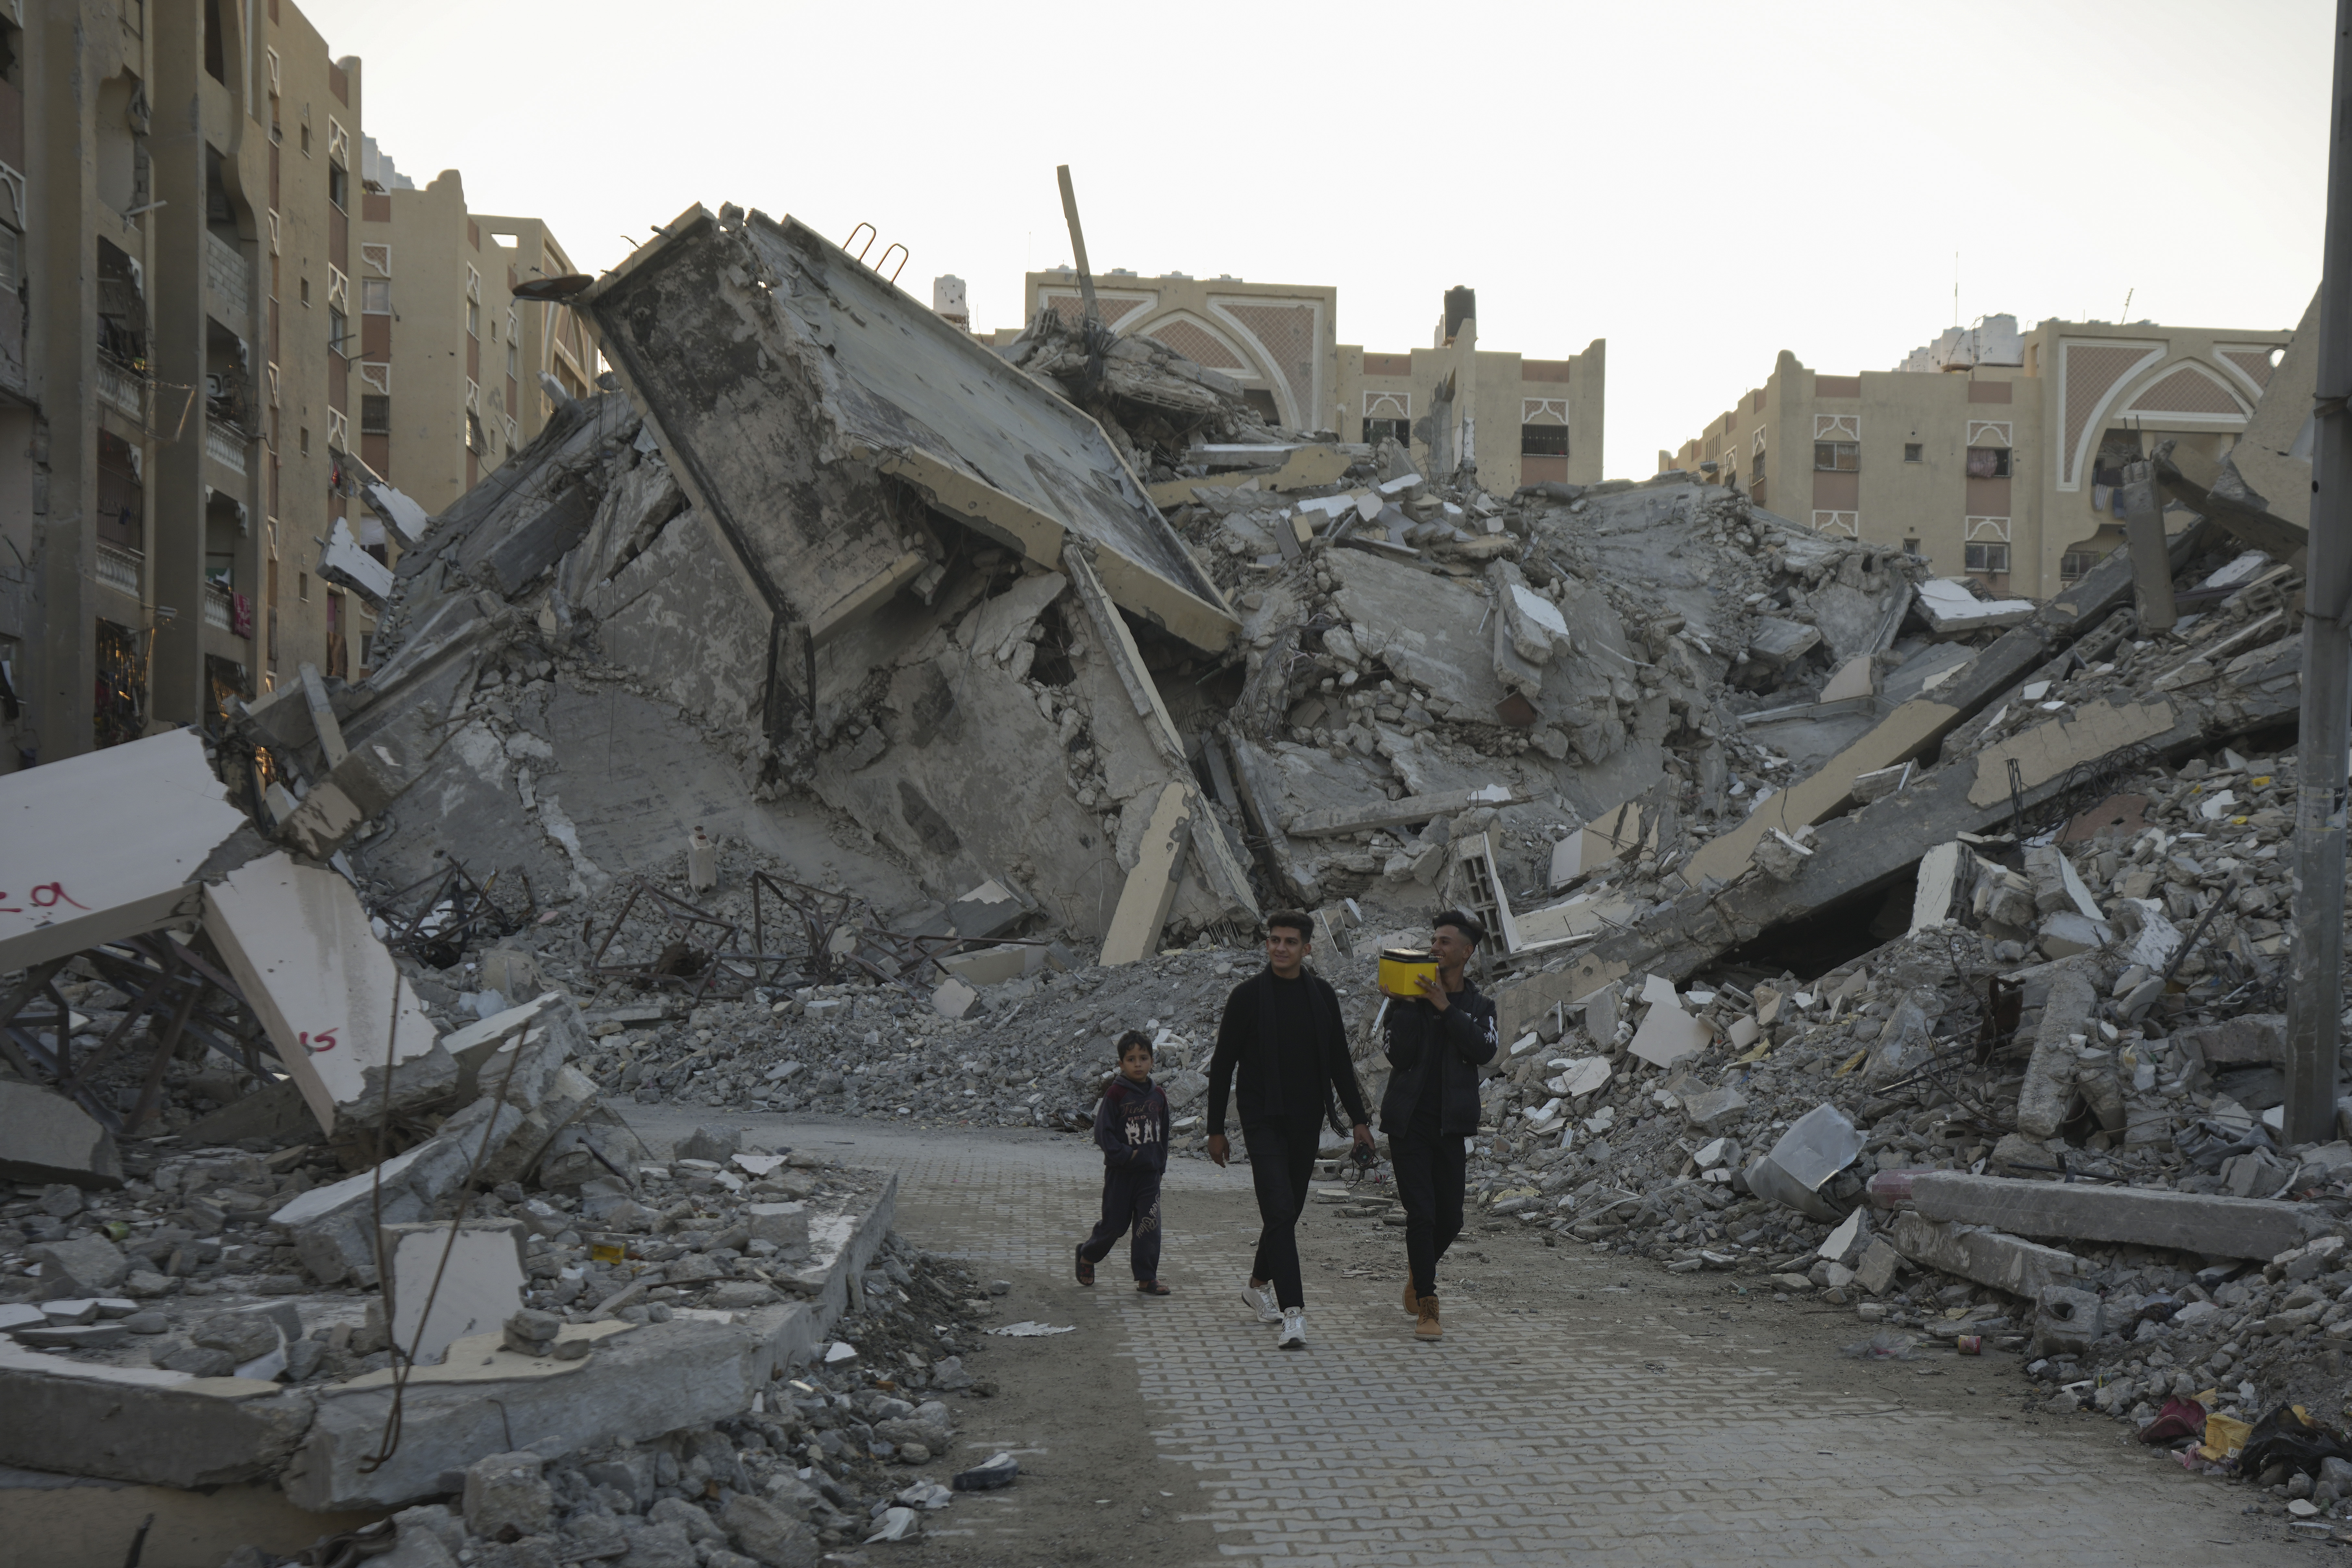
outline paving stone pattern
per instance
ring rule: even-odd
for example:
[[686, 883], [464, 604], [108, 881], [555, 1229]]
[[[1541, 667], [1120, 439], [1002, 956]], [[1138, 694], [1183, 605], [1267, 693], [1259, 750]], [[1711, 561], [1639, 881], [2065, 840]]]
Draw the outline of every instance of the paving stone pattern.
[[[1136, 1365], [1164, 1454], [1199, 1472], [1202, 1505], [1226, 1556], [1300, 1564], [1489, 1564], [1530, 1563], [1973, 1564], [2060, 1561], [2072, 1568], [2198, 1560], [2221, 1546], [2234, 1563], [2305, 1562], [2321, 1548], [2252, 1538], [2230, 1495], [2059, 1431], [1982, 1416], [1890, 1409], [1885, 1401], [1745, 1358], [1728, 1336], [1681, 1332], [1608, 1291], [1624, 1267], [1592, 1259], [1590, 1298], [1514, 1315], [1449, 1297], [1446, 1342], [1420, 1345], [1395, 1301], [1397, 1274], [1351, 1280], [1309, 1266], [1309, 1352], [1276, 1352], [1270, 1331], [1249, 1322], [1235, 1289], [1252, 1231], [1246, 1173], [1181, 1161], [1169, 1172], [1165, 1275], [1180, 1294], [1147, 1304], [1124, 1290], [1123, 1249], [1107, 1260], [1104, 1289], [1071, 1292], [1067, 1312], [1087, 1331], [1118, 1333]], [[1012, 1267], [1062, 1272], [1093, 1208], [1100, 1168], [1087, 1145], [941, 1131], [799, 1124], [794, 1131], [830, 1153], [900, 1171], [899, 1228], [919, 1244]]]

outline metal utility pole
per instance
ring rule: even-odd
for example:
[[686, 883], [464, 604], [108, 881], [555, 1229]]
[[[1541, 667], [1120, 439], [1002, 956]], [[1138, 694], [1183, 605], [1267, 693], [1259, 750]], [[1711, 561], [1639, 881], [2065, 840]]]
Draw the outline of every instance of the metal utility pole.
[[1100, 317], [1068, 165], [1058, 165], [1057, 175], [1062, 202], [1075, 253], [1075, 262], [1079, 279], [1085, 318], [1088, 323], [1099, 322]]
[[2316, 442], [2306, 575], [2295, 840], [2294, 921], [2289, 987], [2284, 1141], [2290, 1144], [2327, 1141], [2334, 1133], [2344, 931], [2347, 729], [2352, 727], [2352, 417], [2345, 401], [2352, 392], [2352, 0], [2338, 0], [2329, 135], [2329, 161], [2316, 396]]

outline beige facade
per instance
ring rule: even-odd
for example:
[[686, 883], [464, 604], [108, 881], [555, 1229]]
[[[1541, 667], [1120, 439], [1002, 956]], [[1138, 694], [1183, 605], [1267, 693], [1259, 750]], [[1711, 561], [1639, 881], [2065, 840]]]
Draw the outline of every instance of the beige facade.
[[[1117, 270], [1095, 279], [1098, 307], [1107, 323], [1122, 333], [1149, 335], [1206, 367], [1234, 377], [1265, 419], [1288, 428], [1328, 431], [1351, 443], [1392, 435], [1407, 442], [1422, 463], [1434, 465], [1432, 442], [1442, 440], [1449, 458], [1473, 460], [1486, 489], [1506, 492], [1547, 479], [1590, 484], [1601, 479], [1606, 345], [1598, 339], [1581, 354], [1554, 362], [1478, 349], [1474, 291], [1450, 289], [1430, 348], [1402, 353], [1373, 353], [1337, 342], [1337, 289], [1329, 287], [1252, 283], [1228, 277], [1200, 280], [1178, 273], [1149, 278]], [[1075, 270], [1028, 273], [1024, 289], [1024, 320], [1047, 308], [1076, 322], [1084, 308]], [[961, 309], [962, 289], [957, 281], [945, 314]], [[1438, 393], [1451, 384], [1452, 398], [1441, 421]], [[1017, 328], [992, 334], [999, 345], [1017, 336]]]
[[207, 723], [227, 701], [302, 660], [330, 664], [331, 640], [351, 629], [311, 570], [331, 515], [327, 448], [342, 400], [327, 322], [353, 185], [350, 173], [362, 102], [358, 61], [331, 59], [324, 43], [286, 0], [31, 0], [0, 12], [0, 258], [22, 303], [0, 332], [0, 638], [9, 684], [4, 768], [68, 756], [170, 723]]
[[[356, 278], [361, 337], [357, 358], [359, 455], [370, 468], [436, 515], [538, 434], [554, 407], [541, 374], [552, 375], [568, 397], [584, 396], [593, 386], [599, 365], [595, 341], [583, 318], [564, 306], [514, 299], [518, 284], [572, 272], [569, 258], [541, 220], [469, 213], [459, 172], [444, 171], [421, 191], [402, 177], [377, 153], [374, 186], [364, 194]], [[370, 518], [359, 530], [370, 548], [387, 542], [381, 524]]]
[[1997, 593], [2047, 598], [2124, 540], [2115, 496], [2124, 462], [2168, 437], [2223, 454], [2244, 429], [2291, 331], [2046, 321], [2022, 333], [1995, 317], [1989, 330], [1954, 334], [1905, 362], [1918, 368], [1843, 376], [1816, 374], [1783, 350], [1771, 375], [1676, 451], [1659, 453], [1659, 467], [1704, 472], [1743, 489], [1759, 505], [1816, 530], [1909, 549], [1928, 558], [1941, 574], [1975, 576]]

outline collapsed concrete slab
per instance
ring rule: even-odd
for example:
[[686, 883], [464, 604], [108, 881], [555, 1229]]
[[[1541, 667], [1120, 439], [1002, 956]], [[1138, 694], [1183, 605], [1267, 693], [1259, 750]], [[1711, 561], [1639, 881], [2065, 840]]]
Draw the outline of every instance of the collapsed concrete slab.
[[194, 730], [180, 730], [0, 776], [0, 973], [26, 968], [194, 916], [201, 906], [197, 880], [213, 859], [248, 822], [210, 768], [201, 737]]
[[307, 1391], [283, 1390], [276, 1383], [234, 1377], [201, 1378], [160, 1369], [113, 1366], [28, 1351], [0, 1340], [0, 1398], [9, 1415], [0, 1426], [0, 1463], [33, 1469], [183, 1488], [206, 1487], [268, 1478], [286, 1463], [311, 1424], [313, 1396]]
[[[657, 432], [698, 510], [716, 521], [772, 615], [822, 647], [931, 565], [938, 546], [884, 498], [886, 476], [906, 480], [943, 510], [1050, 568], [1074, 533], [1097, 548], [1106, 585], [1119, 605], [1213, 652], [1230, 638], [1234, 624], [1220, 595], [1172, 535], [1097, 425], [794, 219], [693, 207], [580, 300], [604, 328], [610, 356]], [[770, 670], [770, 679], [791, 679], [798, 670]]]
[[2271, 1201], [2166, 1190], [2031, 1181], [1954, 1172], [1895, 1172], [1876, 1175], [1871, 1184], [1872, 1199], [1884, 1206], [1907, 1200], [1927, 1220], [1990, 1226], [2028, 1236], [2162, 1247], [2221, 1258], [2269, 1258], [2324, 1236], [2343, 1235], [2342, 1222], [2321, 1211]]
[[354, 1119], [362, 1121], [439, 1097], [455, 1086], [457, 1072], [413, 989], [396, 985], [398, 972], [391, 953], [371, 930], [369, 919], [348, 881], [332, 871], [302, 866], [282, 852], [250, 863], [205, 889], [205, 925], [322, 1129], [331, 1132]]

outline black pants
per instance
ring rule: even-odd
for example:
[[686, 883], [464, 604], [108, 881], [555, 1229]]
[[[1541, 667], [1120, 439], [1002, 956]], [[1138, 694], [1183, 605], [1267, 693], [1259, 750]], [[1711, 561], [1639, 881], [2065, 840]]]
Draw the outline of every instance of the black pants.
[[1463, 1228], [1466, 1160], [1464, 1138], [1447, 1137], [1422, 1127], [1391, 1136], [1391, 1158], [1398, 1198], [1407, 1211], [1406, 1241], [1409, 1267], [1416, 1293], [1434, 1295], [1436, 1265]]
[[1162, 1173], [1146, 1166], [1106, 1168], [1100, 1220], [1079, 1251], [1091, 1264], [1104, 1260], [1121, 1234], [1132, 1229], [1130, 1261], [1136, 1281], [1158, 1279], [1161, 1237], [1160, 1194]]
[[1244, 1128], [1262, 1228], [1252, 1267], [1252, 1279], [1273, 1282], [1279, 1306], [1286, 1310], [1303, 1308], [1303, 1291], [1295, 1228], [1308, 1201], [1313, 1165], [1325, 1125], [1319, 1114], [1253, 1122]]

